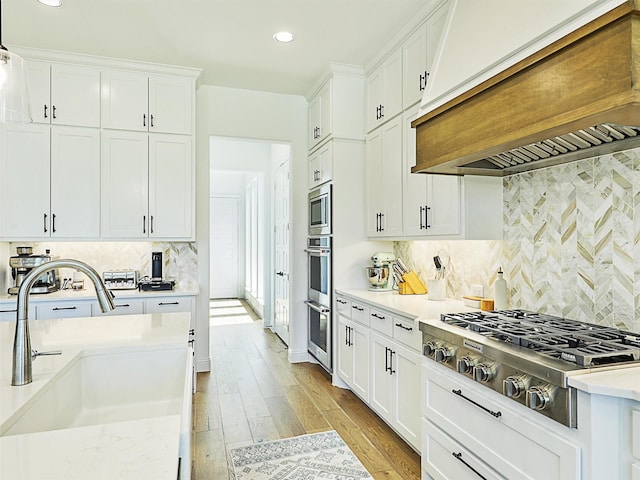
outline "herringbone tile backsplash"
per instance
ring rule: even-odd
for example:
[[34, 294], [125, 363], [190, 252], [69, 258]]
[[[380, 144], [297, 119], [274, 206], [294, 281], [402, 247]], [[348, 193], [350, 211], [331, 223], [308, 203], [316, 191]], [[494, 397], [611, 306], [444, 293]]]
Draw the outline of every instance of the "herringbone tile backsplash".
[[503, 181], [504, 207], [504, 240], [492, 242], [462, 241], [399, 242], [394, 245], [396, 253], [426, 278], [433, 277], [433, 256], [443, 249], [450, 254], [452, 267], [448, 283], [450, 296], [458, 298], [468, 293], [472, 283], [485, 285], [485, 296], [492, 296], [496, 267], [502, 263], [509, 290], [509, 307], [522, 308], [620, 328], [640, 333], [640, 149], [634, 149], [507, 177]]

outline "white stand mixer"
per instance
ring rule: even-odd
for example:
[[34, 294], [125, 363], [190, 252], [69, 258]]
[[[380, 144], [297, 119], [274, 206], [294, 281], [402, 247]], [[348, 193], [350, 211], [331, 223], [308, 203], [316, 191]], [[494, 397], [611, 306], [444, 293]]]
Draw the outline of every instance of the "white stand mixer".
[[391, 267], [392, 264], [395, 260], [393, 253], [383, 252], [378, 252], [371, 256], [373, 266], [366, 267], [367, 275], [370, 287], [369, 288], [370, 291], [388, 291], [392, 290], [394, 285]]

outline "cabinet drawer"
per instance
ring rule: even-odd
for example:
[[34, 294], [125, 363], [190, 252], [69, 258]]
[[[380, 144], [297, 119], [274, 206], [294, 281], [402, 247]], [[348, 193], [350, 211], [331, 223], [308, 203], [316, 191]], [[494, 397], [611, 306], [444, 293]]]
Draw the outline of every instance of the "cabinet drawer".
[[360, 304], [352, 302], [351, 307], [351, 319], [363, 325], [369, 326], [370, 314], [370, 309]]
[[181, 312], [192, 312], [192, 302], [190, 298], [165, 297], [160, 299], [149, 299], [145, 300], [145, 313], [158, 313]]
[[393, 330], [393, 326], [394, 318], [390, 314], [372, 309], [369, 316], [370, 318], [370, 327], [390, 337], [392, 336]]
[[96, 303], [92, 303], [92, 315], [95, 316], [123, 315], [140, 314], [144, 314], [144, 301], [141, 299], [136, 299], [118, 300], [116, 297], [115, 302], [115, 309], [111, 311], [104, 313], [101, 311], [100, 306]]
[[499, 479], [504, 479], [472, 453], [463, 447], [433, 424], [423, 418], [422, 423], [423, 436], [422, 441], [422, 469], [433, 478], [439, 480], [474, 478]]
[[636, 459], [640, 460], [640, 410], [632, 410], [632, 454]]
[[60, 302], [42, 303], [36, 304], [36, 318], [39, 320], [80, 317], [90, 317], [92, 313], [91, 308], [91, 303], [87, 301], [88, 302]]
[[347, 318], [351, 318], [351, 313], [352, 309], [351, 306], [351, 302], [341, 297], [336, 297], [336, 305], [337, 313], [342, 316]]
[[422, 335], [419, 329], [413, 320], [398, 318], [393, 318], [393, 338], [418, 352], [421, 352], [422, 344]]
[[[422, 370], [422, 407], [424, 417], [439, 427], [478, 457], [494, 470], [507, 478], [527, 478], [545, 480], [580, 479], [580, 448], [558, 434], [564, 427], [560, 425], [552, 425], [552, 421], [545, 418], [532, 418], [534, 414], [518, 404], [511, 406], [496, 393], [479, 387], [472, 381], [448, 370], [442, 366], [424, 359]], [[497, 418], [487, 412], [501, 412]], [[525, 457], [521, 452], [528, 452]]]

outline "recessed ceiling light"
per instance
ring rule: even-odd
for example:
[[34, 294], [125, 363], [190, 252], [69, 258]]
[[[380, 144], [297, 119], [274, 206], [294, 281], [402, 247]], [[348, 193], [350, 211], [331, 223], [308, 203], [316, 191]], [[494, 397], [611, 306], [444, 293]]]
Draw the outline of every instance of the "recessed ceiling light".
[[56, 7], [61, 7], [62, 5], [62, 0], [37, 0], [38, 2], [43, 4], [47, 6]]
[[272, 36], [277, 41], [283, 43], [288, 43], [293, 41], [294, 40], [294, 36], [291, 32], [281, 31], [283, 32], [278, 32]]

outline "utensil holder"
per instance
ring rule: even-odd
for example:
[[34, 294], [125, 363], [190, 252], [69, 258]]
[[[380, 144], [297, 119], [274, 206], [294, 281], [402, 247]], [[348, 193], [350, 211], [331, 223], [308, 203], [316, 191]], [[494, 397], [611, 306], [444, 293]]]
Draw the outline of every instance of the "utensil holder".
[[428, 279], [429, 300], [440, 301], [446, 300], [446, 279]]

